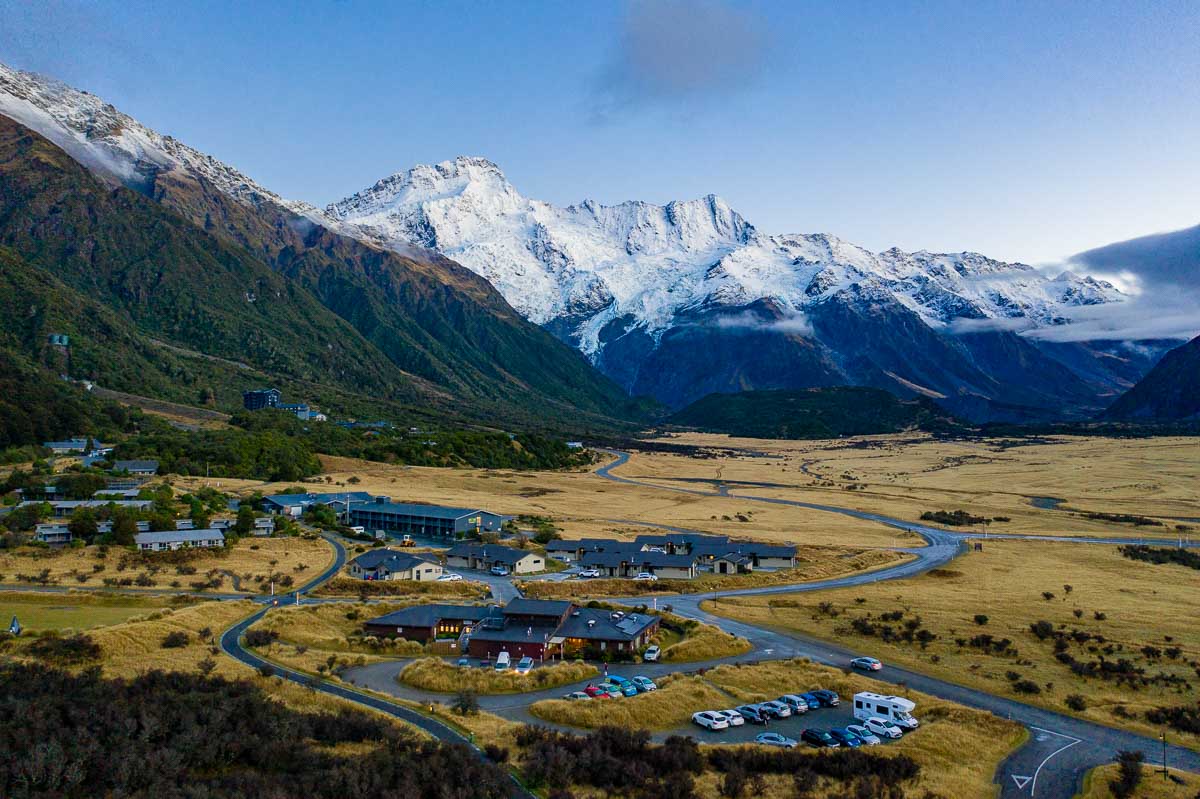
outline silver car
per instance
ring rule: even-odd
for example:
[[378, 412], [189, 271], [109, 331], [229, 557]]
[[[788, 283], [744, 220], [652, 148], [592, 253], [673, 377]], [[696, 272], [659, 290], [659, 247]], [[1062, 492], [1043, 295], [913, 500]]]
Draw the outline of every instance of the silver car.
[[782, 702], [773, 700], [764, 702], [759, 705], [760, 709], [764, 710], [772, 716], [776, 718], [784, 718], [792, 716], [791, 708]]

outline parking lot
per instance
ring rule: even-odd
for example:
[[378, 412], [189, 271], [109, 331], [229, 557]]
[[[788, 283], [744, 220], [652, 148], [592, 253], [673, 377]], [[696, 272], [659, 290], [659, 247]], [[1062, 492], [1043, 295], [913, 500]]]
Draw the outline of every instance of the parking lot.
[[[832, 728], [861, 723], [854, 720], [852, 702], [844, 699], [838, 707], [826, 707], [781, 719], [772, 719], [765, 725], [747, 722], [743, 725], [717, 731], [708, 730], [691, 723], [672, 731], [677, 734], [691, 736], [701, 743], [746, 743], [754, 741], [755, 736], [763, 732], [776, 732], [799, 741], [801, 733], [805, 728], [816, 728], [826, 731]], [[705, 708], [715, 710], [731, 710], [733, 706], [726, 708]], [[800, 746], [809, 746], [801, 741]]]

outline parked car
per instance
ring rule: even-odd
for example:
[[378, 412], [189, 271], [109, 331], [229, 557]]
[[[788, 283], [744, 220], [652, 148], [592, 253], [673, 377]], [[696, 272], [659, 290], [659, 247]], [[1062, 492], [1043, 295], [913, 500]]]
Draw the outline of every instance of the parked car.
[[448, 582], [461, 581], [464, 579], [460, 574], [447, 572], [439, 576], [436, 581], [439, 582]]
[[609, 697], [614, 699], [621, 698], [626, 695], [622, 690], [620, 686], [610, 682], [605, 682], [600, 684], [600, 687], [606, 690]]
[[609, 675], [608, 682], [615, 686], [624, 696], [634, 696], [638, 694], [639, 690], [637, 686], [630, 680], [619, 675]]
[[657, 686], [652, 680], [647, 677], [638, 675], [632, 678], [632, 683], [642, 692], [648, 692], [657, 690]]
[[578, 577], [586, 579], [599, 578], [602, 576], [600, 570], [595, 568], [589, 568], [583, 570], [578, 573]]
[[860, 747], [864, 744], [856, 735], [845, 728], [832, 728], [829, 732], [832, 737], [839, 742], [842, 746], [854, 748]]
[[534, 660], [530, 657], [526, 656], [519, 661], [516, 667], [516, 672], [523, 675], [528, 674], [534, 666]]
[[657, 581], [659, 578], [654, 574], [647, 572], [640, 572], [632, 579], [640, 581]]
[[456, 665], [460, 667], [469, 667], [470, 663], [469, 658], [463, 657], [458, 659]]
[[644, 661], [649, 662], [657, 662], [661, 654], [661, 648], [657, 645], [650, 645], [645, 651], [642, 656]]
[[503, 651], [498, 654], [494, 670], [498, 672], [506, 670], [511, 666], [511, 659], [509, 653], [505, 651]]
[[834, 738], [828, 732], [813, 728], [803, 730], [801, 736], [801, 740], [815, 747], [822, 748], [838, 748], [841, 744]]
[[506, 567], [502, 566], [494, 566], [490, 569], [490, 573], [497, 576], [509, 576], [509, 571]]
[[779, 697], [778, 701], [787, 705], [792, 711], [794, 715], [805, 714], [809, 709], [809, 705], [801, 696], [793, 694], [786, 694]]
[[846, 729], [860, 739], [864, 744], [871, 745], [879, 745], [882, 741], [878, 736], [868, 730], [865, 726], [859, 725], [849, 725]]
[[725, 717], [730, 727], [741, 726], [745, 724], [745, 720], [737, 710], [723, 710], [719, 711], [713, 711]]
[[702, 711], [693, 714], [692, 719], [695, 724], [704, 728], [711, 730], [723, 730], [728, 728], [729, 724], [725, 717], [714, 711]]
[[877, 671], [882, 669], [883, 664], [877, 659], [870, 657], [863, 656], [852, 659], [850, 662], [852, 668], [868, 671]]
[[833, 691], [824, 689], [820, 689], [810, 692], [810, 695], [816, 698], [823, 707], [837, 707], [840, 703], [840, 699], [837, 693]]
[[764, 745], [786, 748], [795, 748], [799, 744], [796, 740], [774, 732], [765, 732], [757, 735], [755, 739], [756, 743]]
[[774, 718], [783, 718], [790, 717], [792, 713], [791, 709], [785, 704], [781, 702], [772, 700], [764, 702], [759, 705], [760, 710], [767, 712]]
[[807, 704], [808, 709], [813, 710], [821, 708], [821, 702], [815, 695], [810, 692], [806, 692], [799, 695], [802, 700]]
[[563, 696], [563, 699], [568, 700], [591, 700], [592, 696], [583, 691], [574, 691]]
[[591, 698], [608, 698], [609, 694], [607, 688], [593, 684], [588, 684], [582, 692]]
[[490, 659], [486, 658], [482, 658], [479, 663], [479, 668], [484, 669], [490, 669], [492, 665]]
[[873, 717], [866, 720], [863, 725], [870, 732], [882, 738], [896, 739], [902, 737], [903, 733], [902, 729], [884, 718]]
[[754, 704], [748, 704], [736, 708], [737, 712], [747, 721], [754, 724], [765, 724], [771, 715], [768, 712], [761, 710], [759, 706]]

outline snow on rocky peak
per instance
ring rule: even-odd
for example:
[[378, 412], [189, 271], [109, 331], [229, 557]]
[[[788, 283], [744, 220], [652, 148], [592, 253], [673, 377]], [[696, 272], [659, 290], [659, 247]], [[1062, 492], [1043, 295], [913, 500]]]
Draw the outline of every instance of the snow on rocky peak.
[[219, 190], [238, 201], [257, 207], [266, 202], [273, 203], [324, 224], [331, 223], [318, 209], [307, 203], [285, 200], [225, 163], [147, 127], [93, 95], [46, 76], [19, 70], [0, 64], [0, 113], [39, 133], [61, 148], [90, 170], [112, 177], [128, 187], [145, 192], [151, 188], [157, 175], [166, 171], [180, 170], [205, 178]]
[[[1071, 306], [1119, 301], [1125, 297], [1109, 283], [1068, 274], [1050, 280], [1030, 266], [1000, 262], [975, 253], [939, 254], [892, 249], [878, 254], [826, 234], [764, 236], [718, 196], [659, 205], [633, 201], [605, 207], [590, 200], [563, 208], [522, 196], [491, 160], [461, 157], [434, 165], [420, 165], [381, 180], [373, 186], [325, 209], [327, 213], [361, 236], [391, 247], [416, 244], [437, 250], [488, 279], [516, 309], [538, 324], [567, 324], [571, 338], [588, 356], [596, 357], [603, 346], [600, 333], [611, 322], [623, 319], [657, 337], [688, 313], [737, 308], [765, 298], [802, 321], [805, 308], [841, 292], [898, 302], [916, 312], [929, 326], [954, 332], [987, 329], [1025, 329], [1064, 322]], [[796, 333], [805, 329], [799, 323], [785, 328]]]

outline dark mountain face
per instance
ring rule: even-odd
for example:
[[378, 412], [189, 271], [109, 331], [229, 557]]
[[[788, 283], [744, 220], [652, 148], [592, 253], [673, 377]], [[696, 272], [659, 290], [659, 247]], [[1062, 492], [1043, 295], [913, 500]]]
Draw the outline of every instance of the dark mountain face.
[[617, 319], [605, 328], [598, 366], [630, 392], [650, 395], [677, 409], [711, 394], [759, 390], [791, 390], [843, 385], [871, 386], [905, 398], [930, 398], [956, 415], [976, 421], [1025, 421], [1090, 418], [1150, 366], [1145, 358], [1110, 342], [1113, 355], [1102, 347], [1075, 343], [1043, 343], [1001, 330], [954, 334], [936, 330], [899, 302], [851, 288], [809, 308], [806, 328], [789, 327], [790, 316], [768, 299], [739, 308], [704, 309], [693, 313], [662, 334], [657, 343], [629, 320]]
[[[273, 379], [323, 386], [455, 417], [520, 423], [558, 418], [607, 427], [632, 404], [619, 389], [551, 335], [520, 318], [482, 279], [441, 257], [404, 258], [337, 235], [269, 201], [254, 207], [232, 200], [195, 175], [160, 174], [143, 186], [153, 198], [102, 183], [49, 141], [5, 117], [0, 117], [0, 243], [28, 268], [42, 270], [56, 281], [44, 301], [54, 306], [60, 293], [80, 308], [78, 332], [87, 328], [83, 321], [114, 314], [125, 328], [118, 337], [159, 351], [163, 343], [231, 364], [238, 384], [218, 386], [230, 394], [248, 384]], [[124, 356], [115, 348], [97, 353], [94, 378], [133, 392], [161, 390], [161, 369], [150, 369], [144, 385], [129, 371], [119, 380], [114, 367]]]
[[1200, 419], [1200, 335], [1190, 341], [1168, 352], [1151, 371], [1107, 409], [1103, 418], [1111, 420], [1146, 421], [1190, 421]]

